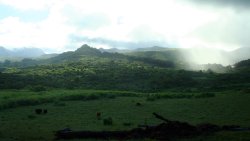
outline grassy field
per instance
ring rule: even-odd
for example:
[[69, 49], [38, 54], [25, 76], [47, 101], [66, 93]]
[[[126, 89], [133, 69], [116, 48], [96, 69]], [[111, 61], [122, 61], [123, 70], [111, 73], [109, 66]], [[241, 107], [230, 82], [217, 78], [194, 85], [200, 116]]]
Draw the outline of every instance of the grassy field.
[[[55, 131], [68, 127], [74, 130], [95, 130], [99, 131], [106, 130], [124, 130], [133, 128], [140, 124], [155, 125], [162, 122], [152, 116], [152, 112], [156, 112], [171, 120], [175, 120], [186, 121], [192, 124], [195, 124], [207, 122], [222, 125], [233, 124], [245, 127], [250, 127], [250, 94], [239, 92], [227, 92], [215, 93], [214, 96], [202, 97], [200, 93], [191, 94], [190, 92], [186, 94], [190, 96], [183, 96], [183, 94], [170, 92], [163, 92], [159, 94], [146, 94], [130, 92], [114, 91], [69, 90], [53, 90], [49, 91], [36, 93], [28, 91], [0, 91], [0, 140], [3, 141], [36, 141], [53, 140]], [[246, 141], [250, 140], [250, 132], [219, 132], [214, 135], [199, 137], [191, 139], [177, 139], [183, 141], [198, 141], [202, 140], [207, 141]], [[102, 113], [102, 119], [112, 117], [113, 121], [113, 125], [105, 126], [102, 120], [97, 120], [96, 115], [97, 111]], [[38, 108], [43, 108], [48, 110], [48, 114], [37, 115], [34, 110]], [[139, 102], [142, 106], [135, 106]], [[130, 123], [130, 125], [124, 125], [124, 123]], [[9, 106], [13, 104], [15, 106]]]

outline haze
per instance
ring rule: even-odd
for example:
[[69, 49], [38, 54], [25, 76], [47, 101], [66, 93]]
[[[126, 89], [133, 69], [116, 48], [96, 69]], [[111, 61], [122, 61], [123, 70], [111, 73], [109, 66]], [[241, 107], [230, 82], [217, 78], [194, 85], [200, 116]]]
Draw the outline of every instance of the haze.
[[[10, 49], [16, 48], [31, 47], [42, 48], [46, 53], [62, 52], [70, 50], [74, 50], [83, 44], [87, 44], [99, 48], [107, 48], [132, 49], [136, 48], [156, 46], [184, 48], [197, 48], [216, 49], [231, 50], [242, 47], [248, 47], [250, 41], [248, 38], [250, 35], [250, 12], [249, 8], [250, 4], [249, 0], [212, 0], [208, 1], [188, 0], [128, 0], [124, 1], [118, 0], [106, 0], [104, 1], [92, 0], [0, 0], [0, 46]], [[210, 58], [215, 58], [211, 55]]]

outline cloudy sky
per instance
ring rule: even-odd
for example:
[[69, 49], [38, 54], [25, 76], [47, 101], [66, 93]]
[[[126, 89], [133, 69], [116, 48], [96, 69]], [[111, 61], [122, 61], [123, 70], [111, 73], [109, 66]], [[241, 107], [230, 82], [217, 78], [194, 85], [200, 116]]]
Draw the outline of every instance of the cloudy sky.
[[25, 47], [38, 47], [49, 53], [54, 52], [60, 52], [68, 50], [73, 50], [86, 43], [98, 47], [109, 48], [113, 47], [120, 48], [132, 48], [156, 46], [173, 47], [181, 47], [185, 48], [196, 47], [219, 48], [229, 50], [241, 47], [249, 47], [250, 41], [250, 0], [0, 0], [0, 45], [9, 49]]

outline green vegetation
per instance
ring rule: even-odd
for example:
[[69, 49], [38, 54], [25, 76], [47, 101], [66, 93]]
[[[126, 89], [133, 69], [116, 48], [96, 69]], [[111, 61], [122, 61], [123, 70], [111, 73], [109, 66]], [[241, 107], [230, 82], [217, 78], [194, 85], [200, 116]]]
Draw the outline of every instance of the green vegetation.
[[[212, 70], [208, 69], [207, 71], [189, 71], [178, 68], [178, 63], [158, 58], [145, 57], [137, 56], [129, 56], [117, 53], [102, 52], [86, 45], [84, 45], [74, 52], [67, 52], [52, 58], [38, 61], [27, 59], [20, 62], [9, 63], [8, 65], [2, 65], [0, 76], [0, 89], [22, 89], [29, 88], [34, 90], [32, 91], [40, 91], [52, 88], [82, 89], [117, 90], [125, 90], [145, 92], [157, 92], [172, 89], [184, 90], [189, 89], [196, 89], [200, 91], [215, 91], [231, 89], [244, 89], [249, 87], [250, 74], [247, 66], [242, 68], [242, 64], [247, 64], [244, 62], [239, 62], [234, 69], [230, 67], [223, 67], [220, 65], [207, 65]], [[230, 70], [228, 73], [216, 73], [211, 70], [223, 71]]]
[[[152, 116], [152, 112], [160, 113], [169, 119], [174, 120], [186, 121], [192, 124], [196, 124], [208, 122], [220, 125], [230, 124], [239, 125], [246, 127], [250, 127], [250, 115], [248, 107], [250, 106], [249, 100], [250, 96], [246, 93], [233, 91], [229, 92], [217, 93], [213, 97], [195, 98], [178, 98], [161, 98], [154, 101], [148, 101], [146, 96], [142, 95], [141, 93], [127, 92], [97, 91], [83, 90], [78, 92], [75, 90], [66, 90], [64, 95], [72, 95], [93, 96], [92, 98], [75, 100], [77, 99], [66, 99], [58, 93], [63, 92], [63, 90], [51, 91], [43, 93], [37, 93], [25, 91], [21, 92], [15, 91], [7, 91], [1, 92], [1, 103], [4, 101], [11, 101], [24, 98], [32, 98], [36, 95], [41, 98], [36, 99], [45, 99], [50, 95], [55, 96], [57, 99], [48, 103], [30, 106], [20, 105], [18, 107], [9, 109], [2, 109], [0, 112], [0, 133], [1, 140], [31, 140], [35, 141], [44, 140], [51, 140], [54, 138], [53, 131], [59, 130], [68, 127], [74, 130], [126, 130], [135, 127], [139, 124], [157, 125], [161, 122]], [[237, 140], [241, 141], [250, 139], [249, 132], [219, 132], [214, 135], [210, 135], [207, 137], [198, 137], [198, 139], [209, 141], [218, 139], [222, 141], [231, 140]], [[35, 114], [35, 109], [44, 108], [48, 110], [48, 113], [40, 115]], [[114, 98], [108, 98], [103, 95], [115, 94], [119, 95]], [[100, 111], [102, 120], [96, 119], [96, 113]], [[137, 101], [141, 103], [141, 107], [136, 105]], [[168, 92], [162, 93], [160, 95], [168, 94]], [[197, 140], [196, 139], [188, 139], [190, 140]], [[124, 123], [129, 123], [129, 127], [128, 125]]]
[[[245, 127], [250, 127], [250, 121], [249, 103], [250, 95], [250, 85], [249, 60], [241, 61], [233, 66], [224, 67], [218, 64], [208, 64], [206, 70], [192, 71], [182, 69], [189, 65], [184, 62], [185, 58], [179, 58], [177, 50], [170, 50], [164, 53], [150, 51], [125, 54], [102, 52], [86, 45], [84, 45], [76, 51], [63, 53], [48, 59], [39, 60], [25, 59], [20, 62], [16, 62], [6, 61], [0, 64], [0, 140], [8, 141], [21, 140], [27, 141], [52, 140], [54, 131], [69, 127], [75, 130], [125, 130], [133, 128], [140, 124], [156, 125], [161, 122], [156, 119], [152, 116], [152, 112], [157, 112], [172, 120], [186, 121], [195, 124], [206, 122], [220, 125], [231, 124], [239, 125]], [[191, 139], [182, 139], [190, 141], [193, 140], [220, 141], [237, 140], [241, 141], [250, 140], [249, 132], [220, 132], [213, 135]], [[36, 114], [35, 110], [40, 108], [46, 111], [41, 114]], [[96, 117], [97, 112], [101, 112], [101, 117]]]
[[117, 97], [143, 97], [150, 101], [162, 99], [171, 99], [194, 98], [206, 98], [213, 97], [216, 95], [213, 93], [203, 93], [197, 92], [193, 93], [187, 92], [183, 93], [177, 92], [172, 92], [150, 93], [141, 93], [135, 92], [121, 91], [99, 90], [66, 90], [58, 89], [56, 90], [42, 91], [36, 92], [38, 91], [28, 90], [24, 90], [14, 91], [10, 90], [6, 91], [1, 91], [0, 94], [0, 110], [2, 109], [13, 108], [23, 106], [32, 106], [47, 103], [53, 103], [58, 106], [62, 106], [65, 105], [63, 101], [86, 101], [90, 100], [107, 99], [113, 99]]

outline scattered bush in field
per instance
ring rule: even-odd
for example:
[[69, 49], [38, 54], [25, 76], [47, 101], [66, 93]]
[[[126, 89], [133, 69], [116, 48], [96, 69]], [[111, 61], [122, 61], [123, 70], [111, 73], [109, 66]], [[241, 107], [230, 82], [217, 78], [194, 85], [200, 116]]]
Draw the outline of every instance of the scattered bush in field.
[[247, 89], [242, 89], [241, 92], [244, 93], [250, 94], [250, 88], [245, 88]]
[[33, 106], [45, 103], [48, 103], [53, 101], [53, 99], [52, 99], [48, 97], [49, 98], [26, 98], [14, 99], [6, 101], [5, 102], [0, 104], [0, 110], [3, 109], [11, 108], [15, 108], [21, 106]]
[[146, 100], [149, 101], [154, 101], [161, 98], [160, 94], [148, 94]]
[[67, 101], [73, 100], [71, 101], [78, 100], [96, 100], [101, 98], [101, 95], [93, 94], [88, 94], [90, 95], [86, 94], [88, 95], [82, 94], [74, 94], [70, 95], [67, 95], [60, 98], [60, 100]]
[[57, 101], [54, 102], [54, 106], [65, 106], [67, 105], [63, 102], [57, 100]]
[[86, 95], [84, 95], [80, 94], [82, 95], [78, 94], [76, 95], [67, 95], [60, 98], [60, 100], [66, 101], [75, 100], [86, 100]]
[[117, 97], [113, 94], [108, 94], [106, 97], [110, 99], [113, 99]]
[[92, 94], [88, 96], [87, 95], [86, 100], [96, 100], [100, 98], [100, 95]]
[[158, 99], [174, 99], [189, 98], [205, 98], [214, 97], [215, 95], [214, 93], [210, 93], [206, 92], [208, 93], [168, 93], [164, 94], [166, 93], [153, 94], [149, 94], [146, 99], [148, 101], [154, 101]]
[[7, 99], [11, 98], [8, 96], [4, 96], [3, 99], [7, 100]]
[[125, 122], [124, 121], [123, 126], [131, 126], [133, 124], [130, 122]]
[[145, 99], [148, 101], [155, 101], [157, 99], [155, 97], [149, 96]]
[[37, 117], [33, 115], [28, 115], [28, 119], [35, 119]]
[[39, 85], [31, 87], [31, 91], [36, 92], [46, 91], [47, 90], [46, 87], [45, 87], [41, 85]]
[[40, 109], [35, 109], [35, 113], [38, 114], [42, 114], [42, 111], [44, 110]]
[[137, 101], [136, 106], [142, 106], [142, 105], [139, 101], [138, 103]]
[[106, 125], [113, 125], [113, 119], [110, 117], [103, 119], [103, 124]]
[[43, 114], [47, 114], [48, 112], [48, 110], [47, 109], [43, 109]]
[[48, 110], [46, 109], [35, 109], [35, 113], [38, 114], [47, 114], [48, 112]]
[[209, 92], [205, 92], [207, 93], [201, 93], [194, 96], [196, 98], [205, 98], [214, 97], [215, 95], [216, 94]]
[[42, 103], [38, 100], [34, 99], [20, 99], [16, 101], [16, 105], [19, 106], [24, 106], [37, 105]]
[[97, 112], [96, 115], [97, 119], [100, 120], [101, 118], [101, 112]]

